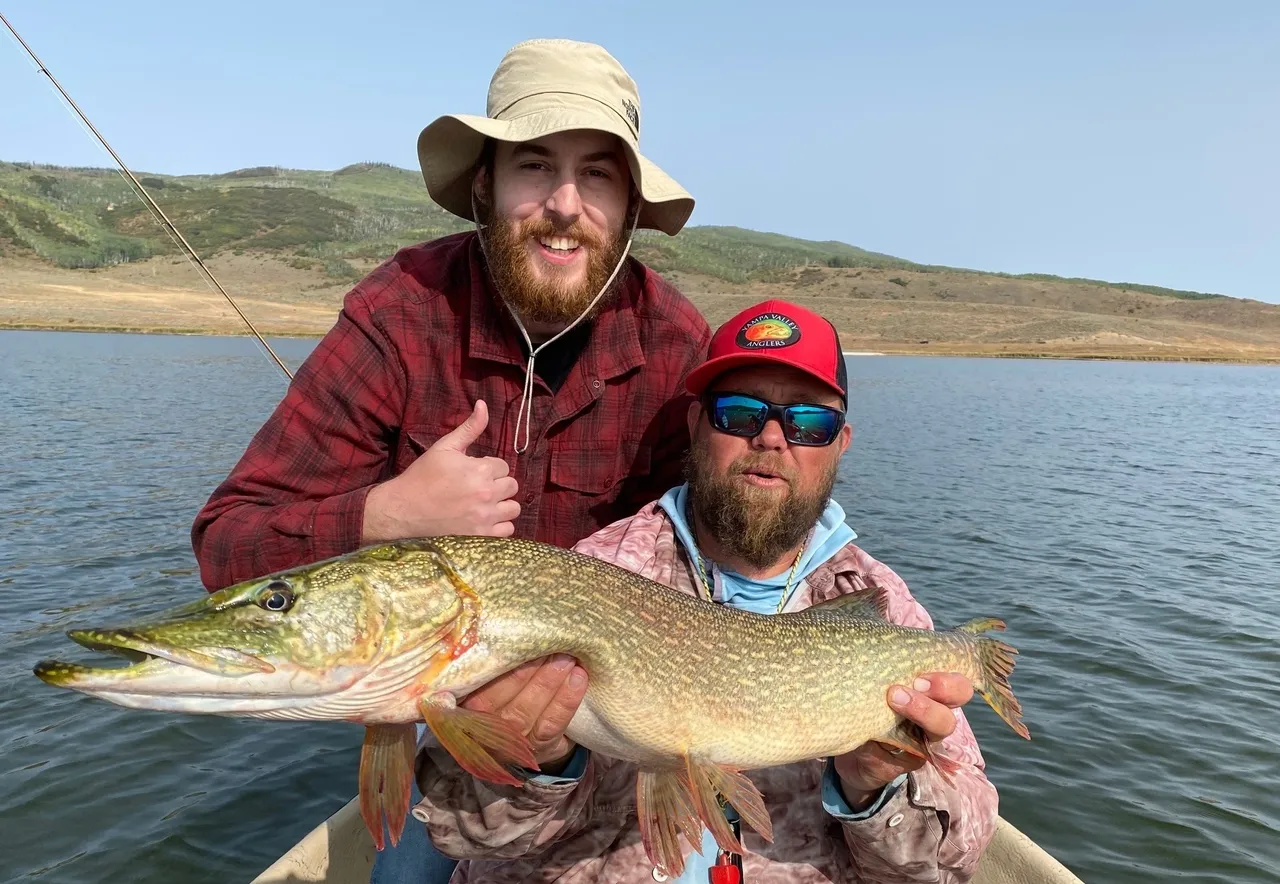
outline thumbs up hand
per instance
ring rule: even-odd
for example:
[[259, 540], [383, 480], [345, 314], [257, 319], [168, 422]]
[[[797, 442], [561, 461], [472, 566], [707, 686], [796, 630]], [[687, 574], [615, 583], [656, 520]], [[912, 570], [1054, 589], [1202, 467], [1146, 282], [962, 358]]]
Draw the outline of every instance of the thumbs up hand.
[[462, 534], [508, 536], [514, 533], [514, 522], [521, 508], [514, 498], [518, 491], [518, 484], [501, 458], [469, 456], [467, 450], [482, 434], [488, 423], [487, 404], [480, 399], [466, 420], [453, 430], [440, 438], [400, 475], [372, 488], [366, 498], [362, 535], [364, 544], [416, 537]]

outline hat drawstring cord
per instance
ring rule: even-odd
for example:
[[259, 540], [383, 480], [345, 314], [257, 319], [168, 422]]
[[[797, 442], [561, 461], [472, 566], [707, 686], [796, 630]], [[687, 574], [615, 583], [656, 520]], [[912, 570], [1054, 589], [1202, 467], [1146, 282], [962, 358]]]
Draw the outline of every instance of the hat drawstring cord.
[[[516, 311], [507, 303], [509, 311], [530, 350], [514, 434], [513, 447], [516, 454], [524, 454], [530, 443], [534, 389], [534, 367], [538, 353], [577, 326], [591, 311], [609, 289], [629, 254], [640, 213], [640, 204], [636, 204], [627, 243], [615, 267], [599, 292], [576, 319], [562, 330], [535, 348]], [[482, 251], [488, 264], [490, 260], [483, 233], [484, 225], [480, 223], [473, 190], [471, 195], [472, 213]], [[522, 425], [526, 433], [523, 446], [519, 443], [519, 436]]]

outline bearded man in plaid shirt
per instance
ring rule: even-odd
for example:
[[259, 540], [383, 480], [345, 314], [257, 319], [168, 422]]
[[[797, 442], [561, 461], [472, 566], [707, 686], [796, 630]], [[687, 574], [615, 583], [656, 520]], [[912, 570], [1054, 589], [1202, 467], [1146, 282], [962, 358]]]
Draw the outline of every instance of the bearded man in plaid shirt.
[[[405, 248], [358, 283], [346, 297], [337, 322], [304, 363], [283, 399], [196, 518], [191, 535], [203, 582], [210, 589], [349, 552], [368, 543], [442, 534], [516, 535], [567, 547], [655, 500], [679, 481], [688, 445], [686, 375], [704, 359], [711, 336], [705, 320], [685, 297], [628, 253], [637, 227], [677, 235], [694, 209], [692, 196], [639, 152], [640, 102], [636, 85], [617, 61], [599, 46], [564, 40], [533, 40], [510, 49], [491, 80], [486, 116], [445, 115], [424, 128], [417, 143], [426, 189], [440, 206], [476, 224], [476, 230]], [[429, 880], [430, 847], [401, 843], [401, 851], [381, 853], [373, 880]]]

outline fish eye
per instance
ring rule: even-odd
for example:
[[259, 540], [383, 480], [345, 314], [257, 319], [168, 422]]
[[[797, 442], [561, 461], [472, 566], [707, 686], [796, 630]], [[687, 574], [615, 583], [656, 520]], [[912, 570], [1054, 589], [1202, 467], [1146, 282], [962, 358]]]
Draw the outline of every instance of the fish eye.
[[289, 610], [295, 601], [295, 597], [290, 586], [286, 582], [277, 580], [266, 585], [260, 592], [258, 598], [258, 604], [265, 609], [274, 612], [284, 612]]

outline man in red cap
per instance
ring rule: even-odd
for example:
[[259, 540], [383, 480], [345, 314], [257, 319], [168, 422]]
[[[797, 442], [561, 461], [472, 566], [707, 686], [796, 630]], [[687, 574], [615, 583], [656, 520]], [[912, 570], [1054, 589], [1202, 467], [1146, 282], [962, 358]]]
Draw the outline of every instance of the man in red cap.
[[[576, 550], [615, 563], [691, 595], [765, 614], [799, 610], [874, 585], [886, 590], [890, 622], [930, 629], [933, 621], [893, 571], [856, 546], [844, 512], [831, 495], [841, 457], [851, 443], [846, 368], [837, 332], [828, 320], [795, 304], [772, 299], [739, 313], [714, 333], [708, 359], [688, 375], [685, 386], [696, 398], [686, 414], [692, 443], [684, 483], [630, 517], [613, 523], [575, 545]], [[690, 852], [678, 881], [730, 881], [715, 864], [738, 865], [745, 881], [968, 882], [994, 832], [998, 799], [972, 731], [960, 709], [974, 693], [968, 681], [955, 673], [935, 673], [889, 689], [885, 702], [919, 725], [960, 770], [948, 784], [931, 765], [872, 741], [845, 755], [750, 772], [774, 823], [772, 844], [745, 829], [747, 856], [725, 856], [707, 831], [699, 852]], [[586, 691], [586, 673], [569, 658], [553, 658], [528, 664], [486, 685], [463, 702], [468, 708], [499, 713], [524, 727], [541, 768], [517, 788], [476, 781], [428, 737], [419, 758], [418, 782], [425, 799], [413, 809], [443, 853], [484, 862], [459, 864], [454, 881], [667, 880], [646, 858], [634, 811], [635, 765], [595, 755], [569, 741], [564, 732]]]

